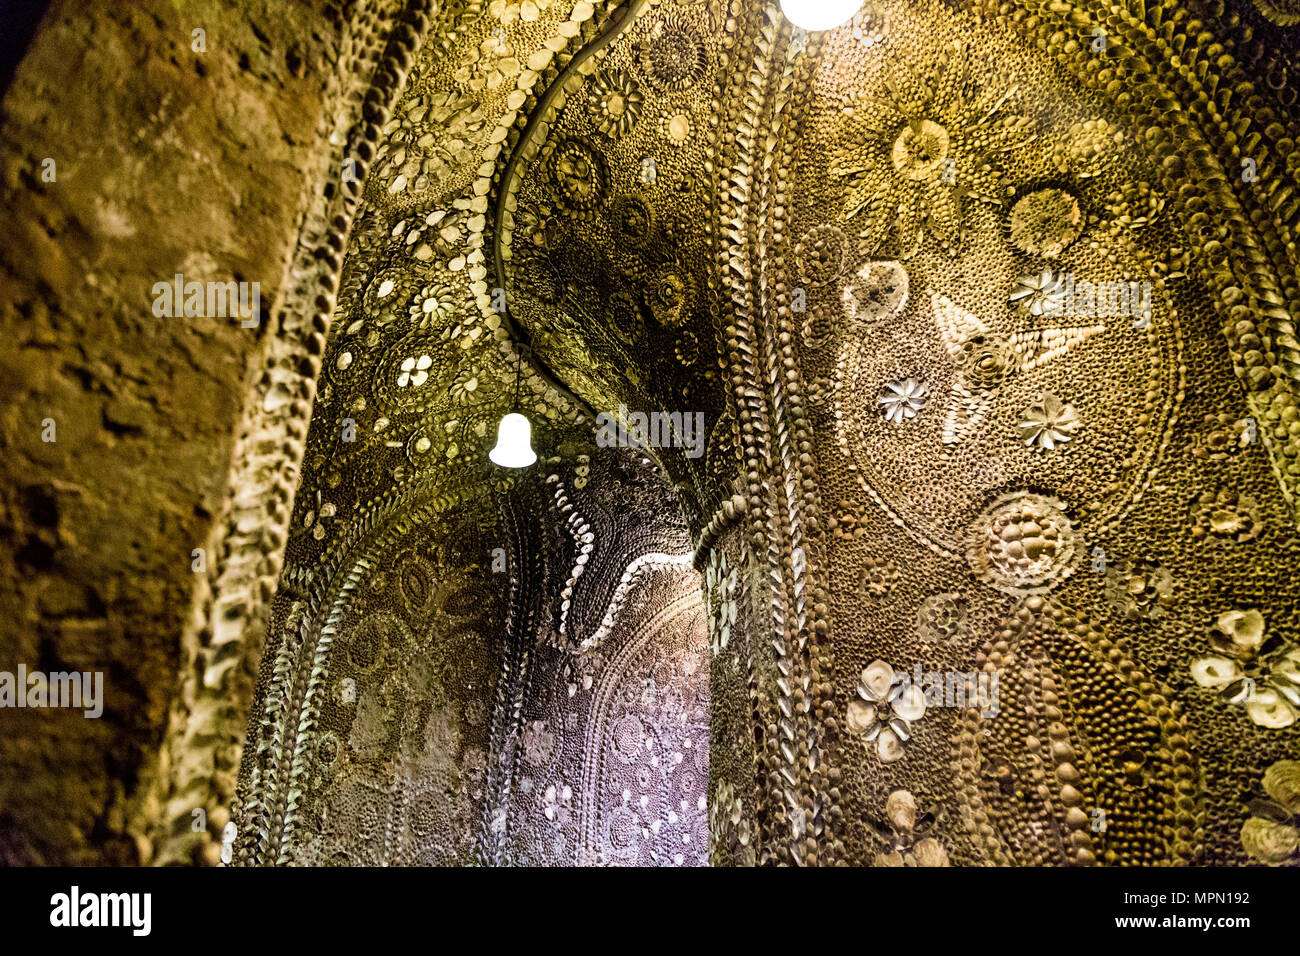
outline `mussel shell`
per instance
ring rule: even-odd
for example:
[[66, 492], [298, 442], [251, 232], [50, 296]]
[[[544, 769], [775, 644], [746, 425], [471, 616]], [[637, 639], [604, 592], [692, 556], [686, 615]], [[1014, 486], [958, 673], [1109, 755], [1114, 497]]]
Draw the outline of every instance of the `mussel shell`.
[[1255, 682], [1249, 678], [1238, 678], [1223, 687], [1219, 692], [1219, 697], [1230, 703], [1241, 703], [1245, 701], [1251, 696]]
[[1261, 797], [1253, 797], [1247, 804], [1247, 808], [1251, 815], [1258, 816], [1277, 823], [1287, 824], [1290, 819], [1290, 814], [1285, 808], [1272, 799]]

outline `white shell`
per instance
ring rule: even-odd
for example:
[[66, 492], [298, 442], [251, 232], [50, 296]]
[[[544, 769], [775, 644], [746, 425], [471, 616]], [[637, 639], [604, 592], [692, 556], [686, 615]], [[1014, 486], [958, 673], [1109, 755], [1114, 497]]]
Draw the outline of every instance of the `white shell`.
[[886, 699], [891, 686], [894, 674], [892, 667], [882, 660], [878, 659], [861, 672], [861, 680], [863, 685], [871, 695], [873, 699], [878, 701]]
[[1235, 661], [1221, 657], [1211, 656], [1194, 660], [1191, 666], [1191, 673], [1196, 682], [1203, 687], [1216, 688], [1224, 687], [1242, 675], [1241, 669]]
[[848, 705], [846, 713], [846, 721], [849, 731], [856, 734], [863, 734], [876, 721], [876, 707], [872, 704], [858, 700], [854, 700]]
[[919, 720], [924, 714], [926, 710], [926, 702], [924, 693], [918, 686], [909, 683], [902, 691], [892, 704], [893, 713], [909, 722]]
[[903, 757], [904, 747], [892, 730], [886, 728], [881, 731], [876, 742], [878, 756], [881, 761], [886, 763], [895, 761]]
[[1252, 700], [1246, 704], [1247, 713], [1256, 724], [1271, 729], [1281, 729], [1289, 726], [1296, 721], [1296, 712], [1280, 695], [1270, 688], [1265, 688], [1257, 692]]

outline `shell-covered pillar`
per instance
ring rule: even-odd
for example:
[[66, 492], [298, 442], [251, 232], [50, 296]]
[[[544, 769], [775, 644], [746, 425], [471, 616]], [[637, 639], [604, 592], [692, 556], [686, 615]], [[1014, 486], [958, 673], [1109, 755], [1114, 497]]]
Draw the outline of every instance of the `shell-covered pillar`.
[[754, 12], [729, 64], [716, 152], [719, 271], [727, 291], [721, 342], [741, 478], [710, 536], [715, 861], [908, 865], [987, 864], [1081, 865], [1294, 862], [1294, 781], [1300, 729], [1296, 616], [1295, 407], [1295, 151], [1279, 120], [1288, 105], [1250, 78], [1281, 69], [1250, 36], [1278, 28], [1218, 7], [952, 4], [870, 3], [845, 27], [809, 37], [769, 8]]
[[[566, 289], [489, 272], [512, 258], [505, 234], [490, 232], [488, 213], [514, 180], [507, 173], [530, 143], [523, 128], [546, 107], [548, 90], [602, 37], [620, 9], [531, 2], [436, 8], [391, 104], [366, 97], [368, 145], [356, 163], [358, 200], [331, 310], [314, 407], [239, 778], [238, 800], [223, 836], [222, 859], [234, 865], [707, 864], [708, 670], [702, 595], [680, 497], [658, 462], [638, 449], [603, 446], [588, 408], [545, 375], [510, 323]], [[502, 469], [488, 459], [497, 424], [509, 410], [528, 415], [539, 460], [526, 469]]]

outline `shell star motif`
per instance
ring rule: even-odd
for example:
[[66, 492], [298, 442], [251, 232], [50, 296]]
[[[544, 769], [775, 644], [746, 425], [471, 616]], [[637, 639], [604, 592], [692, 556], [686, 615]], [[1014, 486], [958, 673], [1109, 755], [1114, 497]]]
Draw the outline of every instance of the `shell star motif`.
[[951, 389], [942, 429], [942, 441], [946, 444], [958, 444], [969, 438], [986, 417], [1003, 384], [1018, 374], [1043, 367], [1094, 336], [1105, 331], [1105, 325], [1085, 325], [1021, 331], [1004, 334], [992, 332], [983, 320], [937, 292], [931, 295], [932, 310], [944, 347], [959, 369]]
[[887, 383], [879, 400], [886, 421], [898, 425], [915, 417], [924, 407], [928, 399], [928, 389], [925, 384], [910, 378]]

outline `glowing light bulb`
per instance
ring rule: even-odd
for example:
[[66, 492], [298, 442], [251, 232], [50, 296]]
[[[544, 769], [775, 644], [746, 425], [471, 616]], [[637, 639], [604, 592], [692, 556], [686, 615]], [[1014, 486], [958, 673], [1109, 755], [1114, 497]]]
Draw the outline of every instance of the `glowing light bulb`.
[[821, 31], [831, 29], [849, 21], [861, 6], [861, 0], [781, 0], [782, 12], [794, 25], [808, 31]]
[[489, 453], [490, 460], [501, 467], [520, 468], [532, 465], [538, 459], [531, 445], [531, 425], [527, 418], [519, 413], [513, 412], [504, 416], [499, 424], [497, 443]]

